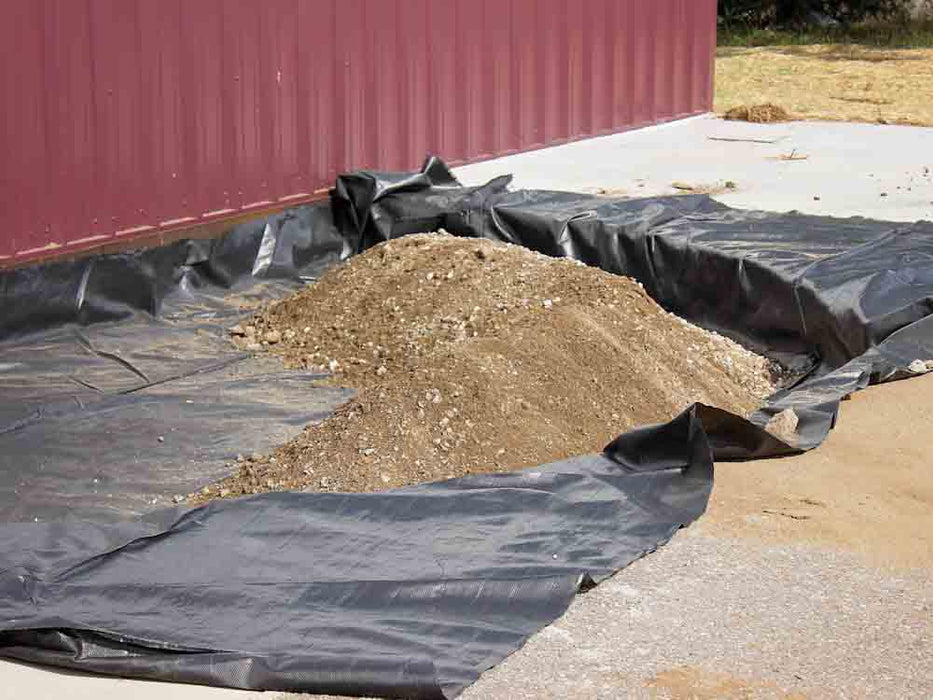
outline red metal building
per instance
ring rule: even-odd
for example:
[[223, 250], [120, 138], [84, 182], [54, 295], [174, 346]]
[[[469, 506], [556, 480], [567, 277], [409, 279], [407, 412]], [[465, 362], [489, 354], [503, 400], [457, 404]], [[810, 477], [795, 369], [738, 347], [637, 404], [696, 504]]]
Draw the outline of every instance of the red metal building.
[[706, 112], [711, 108], [716, 0], [0, 0], [0, 192], [0, 260], [27, 260], [197, 224], [256, 209], [309, 199], [331, 185], [337, 173], [357, 168], [411, 169], [432, 152], [455, 164]]

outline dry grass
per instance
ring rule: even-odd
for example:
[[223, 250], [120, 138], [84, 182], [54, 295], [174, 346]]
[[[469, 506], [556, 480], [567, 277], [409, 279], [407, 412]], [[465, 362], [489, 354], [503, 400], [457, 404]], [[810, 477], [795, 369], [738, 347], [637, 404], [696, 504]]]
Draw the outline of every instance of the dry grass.
[[711, 183], [689, 183], [678, 181], [674, 181], [670, 187], [678, 193], [687, 195], [698, 194], [705, 194], [714, 196], [737, 190], [737, 183], [730, 181]]
[[791, 117], [782, 107], [769, 103], [749, 106], [743, 105], [731, 108], [723, 115], [726, 120], [743, 121], [758, 123], [772, 123], [788, 121]]
[[850, 44], [754, 47], [721, 47], [718, 51], [717, 69], [716, 112], [723, 113], [737, 106], [773, 103], [781, 106], [797, 118], [926, 125], [933, 126], [933, 48], [889, 49]]

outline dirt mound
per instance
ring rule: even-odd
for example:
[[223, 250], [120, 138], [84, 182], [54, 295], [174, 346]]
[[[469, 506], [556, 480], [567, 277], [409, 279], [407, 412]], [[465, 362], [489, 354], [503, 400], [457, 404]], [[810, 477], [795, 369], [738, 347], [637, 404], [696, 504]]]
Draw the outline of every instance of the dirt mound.
[[318, 282], [287, 299], [270, 304], [248, 327], [232, 329], [239, 346], [281, 355], [289, 366], [332, 371], [334, 383], [356, 388], [359, 395], [322, 424], [308, 426], [301, 435], [271, 455], [239, 459], [237, 474], [197, 495], [198, 500], [274, 490], [310, 488], [349, 491], [377, 490], [477, 472], [504, 471], [601, 450], [613, 437], [633, 427], [668, 420], [697, 400], [746, 415], [772, 390], [769, 362], [720, 336], [705, 332], [662, 310], [636, 282], [570, 261], [548, 258], [519, 247], [440, 235], [413, 235], [379, 246], [326, 273]]
[[791, 120], [790, 114], [783, 108], [777, 105], [769, 103], [764, 104], [749, 106], [744, 105], [732, 108], [723, 115], [725, 120], [743, 121], [755, 123], [770, 123], [785, 122]]

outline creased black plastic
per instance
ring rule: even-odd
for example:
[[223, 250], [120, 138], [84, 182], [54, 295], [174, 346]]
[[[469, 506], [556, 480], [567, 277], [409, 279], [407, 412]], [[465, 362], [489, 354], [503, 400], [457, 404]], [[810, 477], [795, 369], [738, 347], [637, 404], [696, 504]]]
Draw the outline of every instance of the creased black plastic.
[[273, 494], [213, 504], [184, 513], [104, 528], [87, 522], [23, 524], [0, 527], [0, 655], [81, 669], [254, 688], [415, 697], [451, 697], [564, 611], [584, 578], [599, 580], [655, 548], [704, 512], [712, 482], [712, 464], [694, 408], [667, 426], [645, 429], [619, 439], [612, 451], [514, 473], [471, 477], [380, 494]]
[[[110, 674], [248, 688], [428, 698], [452, 697], [564, 611], [582, 582], [600, 580], [660, 545], [703, 513], [711, 490], [713, 459], [748, 459], [789, 454], [818, 445], [836, 420], [840, 399], [870, 383], [908, 377], [911, 361], [933, 357], [931, 309], [933, 226], [733, 211], [703, 196], [625, 200], [552, 192], [508, 191], [508, 177], [463, 189], [438, 159], [416, 174], [359, 173], [339, 179], [329, 206], [306, 207], [240, 227], [216, 242], [184, 242], [155, 251], [29, 269], [0, 275], [0, 373], [4, 402], [0, 414], [0, 507], [8, 523], [0, 526], [0, 656]], [[510, 242], [634, 276], [666, 307], [811, 372], [799, 385], [778, 393], [750, 420], [697, 404], [669, 424], [630, 431], [596, 454], [511, 474], [471, 477], [379, 494], [279, 493], [214, 504], [190, 511], [145, 508], [153, 492], [162, 497], [217, 477], [236, 453], [267, 448], [327, 412], [346, 396], [315, 387], [315, 377], [293, 374], [235, 351], [223, 329], [252, 311], [258, 301], [286, 293], [333, 263], [390, 237], [438, 229]], [[789, 406], [801, 416], [800, 441], [788, 446], [760, 428], [765, 420]], [[145, 515], [108, 523], [108, 518], [142, 511]], [[51, 520], [67, 511], [83, 517]]]
[[324, 418], [348, 398], [350, 392], [315, 386], [320, 375], [286, 372], [279, 362], [255, 358], [234, 348], [226, 329], [251, 313], [261, 301], [284, 295], [346, 254], [344, 241], [333, 225], [328, 207], [306, 207], [238, 227], [219, 241], [183, 241], [163, 248], [20, 269], [0, 275], [0, 468], [0, 522], [56, 518], [66, 516], [116, 519], [150, 511], [226, 475], [236, 455], [269, 450], [299, 433], [304, 425]]

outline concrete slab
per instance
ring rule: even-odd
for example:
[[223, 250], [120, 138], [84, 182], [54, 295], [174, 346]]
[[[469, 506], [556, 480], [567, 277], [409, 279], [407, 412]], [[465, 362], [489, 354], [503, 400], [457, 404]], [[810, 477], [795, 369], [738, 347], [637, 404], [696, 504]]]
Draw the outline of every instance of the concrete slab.
[[607, 583], [581, 597], [562, 619], [535, 637], [524, 649], [490, 672], [462, 696], [464, 700], [536, 700], [646, 698], [928, 698], [933, 682], [927, 627], [933, 589], [928, 576], [884, 573], [838, 552], [797, 546], [769, 547], [752, 542], [683, 534], [662, 550], [634, 564]]
[[[899, 535], [889, 522], [899, 503], [921, 518], [933, 515], [933, 476], [926, 477], [927, 426], [933, 400], [928, 379], [868, 390], [844, 408], [837, 434], [789, 481], [792, 461], [778, 461], [748, 465], [721, 465], [711, 513], [668, 545], [574, 602], [568, 614], [466, 692], [466, 700], [511, 700], [515, 698], [883, 698], [930, 697], [933, 690], [933, 587], [928, 556], [920, 556], [933, 526], [921, 523]], [[635, 196], [673, 192], [671, 182], [713, 186], [732, 180], [738, 188], [716, 196], [731, 206], [843, 216], [860, 215], [899, 221], [933, 217], [933, 165], [933, 129], [853, 124], [794, 123], [777, 125], [747, 125], [700, 118], [458, 168], [458, 176], [471, 185], [511, 171], [517, 187], [589, 191], [601, 190]], [[61, 699], [148, 697], [194, 700], [300, 697], [85, 677], [0, 661], [0, 698]], [[881, 445], [891, 445], [890, 458], [903, 468], [884, 495], [891, 508], [861, 507], [857, 479], [845, 483], [845, 499], [824, 498], [825, 516], [807, 511], [806, 518], [766, 500], [793, 491], [806, 496], [822, 482], [829, 490], [842, 474], [882, 469]], [[905, 558], [884, 560], [884, 538], [914, 538]], [[868, 539], [852, 532], [883, 530], [872, 552], [861, 551]], [[753, 524], [739, 537], [732, 525], [739, 520]], [[790, 153], [809, 156], [806, 160], [779, 160]]]
[[820, 122], [797, 122], [765, 125], [723, 121], [709, 115], [649, 128], [555, 147], [458, 168], [455, 173], [466, 184], [479, 184], [499, 175], [513, 173], [515, 188], [551, 189], [642, 196], [677, 193], [671, 183], [718, 187], [732, 181], [737, 188], [715, 195], [717, 199], [733, 207], [839, 216], [860, 216], [899, 221], [933, 220], [933, 132], [932, 128]]

